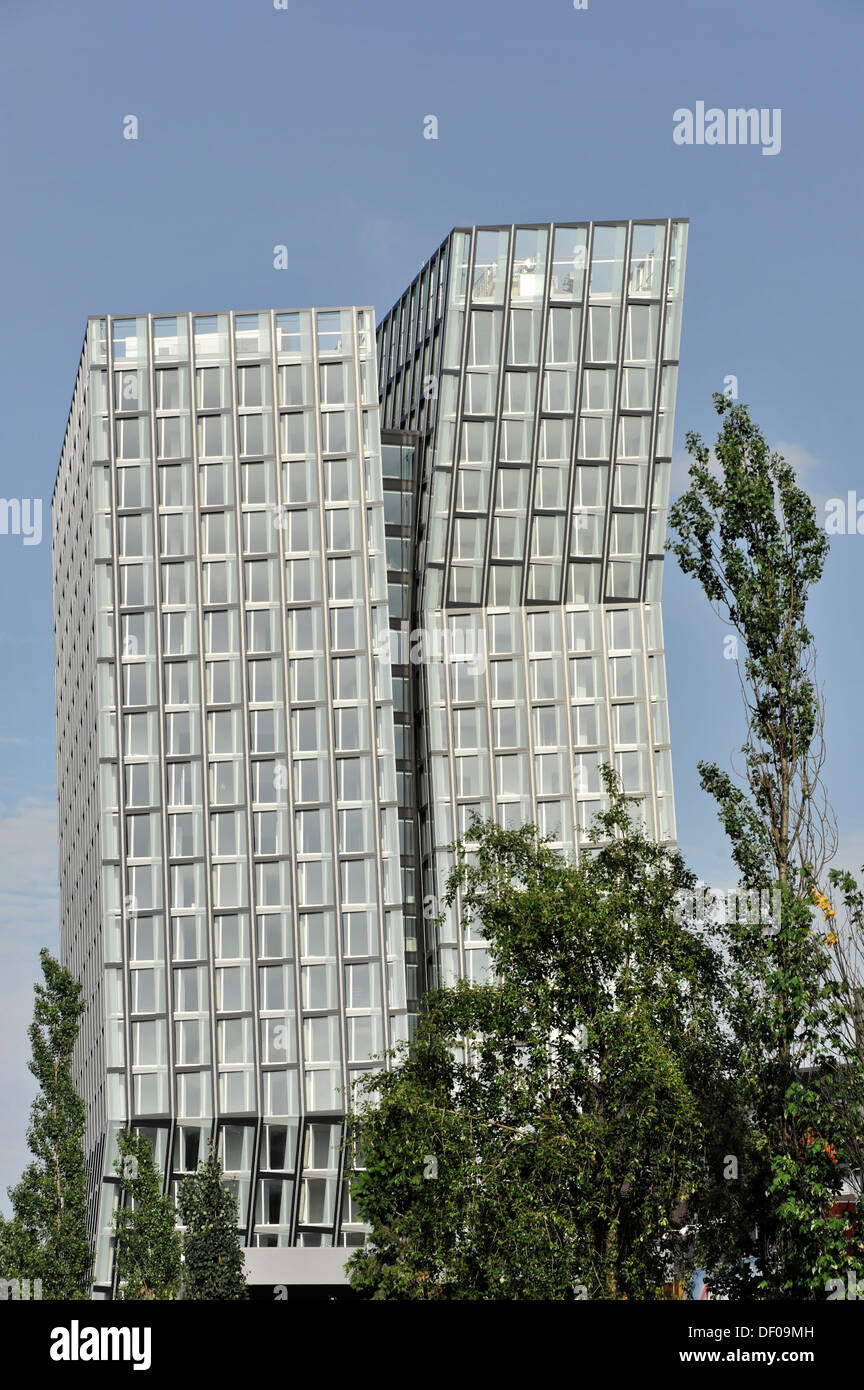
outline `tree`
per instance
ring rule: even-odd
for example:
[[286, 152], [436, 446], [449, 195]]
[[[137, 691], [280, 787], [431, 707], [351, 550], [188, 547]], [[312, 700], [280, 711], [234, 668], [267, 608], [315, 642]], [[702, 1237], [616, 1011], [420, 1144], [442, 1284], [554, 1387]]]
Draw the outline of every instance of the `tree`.
[[843, 911], [841, 919], [825, 895], [816, 895], [817, 906], [823, 911], [826, 929], [825, 943], [829, 946], [844, 1005], [841, 1020], [847, 1054], [855, 1062], [843, 1069], [837, 1079], [845, 1148], [851, 1158], [846, 1178], [860, 1207], [864, 1199], [864, 892], [859, 881], [846, 869], [834, 868], [828, 872], [828, 882], [837, 892]]
[[738, 1105], [747, 1122], [740, 1205], [757, 1229], [750, 1248], [756, 1273], [741, 1273], [740, 1251], [718, 1260], [717, 1285], [737, 1296], [824, 1298], [826, 1282], [849, 1262], [845, 1221], [830, 1213], [851, 1155], [841, 1143], [842, 1111], [838, 1081], [854, 1063], [843, 1036], [844, 1005], [830, 959], [830, 942], [813, 928], [811, 896], [836, 845], [836, 829], [822, 784], [824, 703], [814, 679], [815, 653], [805, 614], [809, 593], [821, 575], [828, 547], [810, 498], [797, 484], [793, 468], [769, 447], [744, 405], [715, 394], [715, 407], [724, 420], [714, 450], [717, 468], [712, 472], [711, 452], [695, 432], [687, 435], [691, 483], [669, 512], [675, 539], [669, 543], [684, 572], [696, 576], [713, 608], [739, 634], [745, 651], [739, 674], [747, 722], [742, 786], [714, 763], [699, 763], [702, 787], [715, 798], [745, 890], [778, 891], [781, 905], [778, 928], [766, 931], [764, 921], [729, 921], [721, 931], [730, 966], [730, 1021], [736, 1044]]
[[686, 445], [692, 459], [689, 489], [671, 506], [670, 525], [678, 537], [668, 543], [685, 573], [695, 575], [714, 610], [738, 633], [746, 652], [739, 673], [747, 720], [747, 737], [743, 749], [748, 796], [715, 763], [699, 763], [703, 787], [716, 798], [734, 857], [745, 881], [769, 878], [784, 885], [798, 875], [796, 886], [806, 891], [836, 850], [836, 827], [822, 787], [824, 702], [814, 680], [815, 650], [805, 619], [809, 591], [821, 576], [829, 544], [818, 524], [812, 499], [797, 484], [793, 468], [778, 453], [770, 451], [761, 431], [751, 422], [747, 407], [715, 393], [715, 407], [724, 420], [714, 450], [720, 473], [711, 471], [711, 451], [694, 431], [687, 434]]
[[88, 1299], [92, 1258], [86, 1223], [86, 1178], [84, 1160], [85, 1109], [72, 1080], [71, 1063], [84, 1005], [79, 984], [44, 948], [40, 954], [43, 982], [35, 985], [34, 1020], [28, 1031], [32, 1054], [29, 1066], [39, 1086], [32, 1107], [27, 1137], [32, 1159], [18, 1184], [8, 1190], [13, 1212], [11, 1221], [0, 1219], [0, 1274], [5, 1278], [42, 1279], [42, 1298], [67, 1300]]
[[611, 770], [604, 770], [611, 803], [597, 827], [608, 840], [577, 866], [551, 850], [532, 826], [511, 832], [475, 821], [459, 853], [447, 896], [488, 940], [495, 977], [488, 985], [459, 984], [431, 995], [414, 1042], [404, 1048], [394, 1069], [362, 1080], [348, 1138], [363, 1165], [351, 1188], [360, 1213], [372, 1227], [371, 1245], [353, 1256], [348, 1267], [352, 1290], [372, 1299], [655, 1299], [680, 1269], [685, 1205], [703, 1179], [703, 1155], [724, 1145], [724, 1050], [716, 1000], [722, 989], [719, 960], [701, 934], [677, 921], [676, 895], [694, 884], [680, 857], [653, 843], [633, 823]]
[[117, 1298], [123, 1300], [176, 1299], [181, 1276], [181, 1247], [173, 1201], [161, 1191], [161, 1177], [155, 1165], [149, 1140], [144, 1136], [122, 1131], [118, 1137], [118, 1157], [114, 1166], [121, 1180], [122, 1203], [115, 1212]]
[[221, 1163], [211, 1143], [208, 1155], [195, 1174], [183, 1179], [180, 1187], [178, 1205], [181, 1221], [186, 1228], [183, 1240], [183, 1298], [215, 1301], [240, 1300], [248, 1298], [244, 1269], [243, 1249], [237, 1227], [236, 1199], [224, 1184]]

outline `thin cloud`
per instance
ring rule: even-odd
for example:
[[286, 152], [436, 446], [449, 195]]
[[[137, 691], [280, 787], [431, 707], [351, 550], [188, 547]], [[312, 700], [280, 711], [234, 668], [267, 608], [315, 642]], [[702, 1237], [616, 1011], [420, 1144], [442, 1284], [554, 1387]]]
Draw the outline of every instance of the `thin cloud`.
[[[793, 468], [800, 484], [805, 485], [807, 481], [807, 475], [824, 469], [823, 462], [800, 446], [784, 441], [780, 441], [771, 446], [773, 451], [781, 455]], [[673, 452], [670, 474], [670, 496], [674, 499], [689, 486], [689, 469], [693, 461], [686, 451]], [[709, 470], [719, 476], [720, 469], [713, 447], [709, 454]], [[818, 508], [818, 496], [814, 494], [813, 499]]]
[[791, 443], [780, 441], [773, 446], [775, 451], [783, 456], [786, 461], [793, 467], [800, 481], [806, 473], [824, 469], [823, 461], [799, 446]]

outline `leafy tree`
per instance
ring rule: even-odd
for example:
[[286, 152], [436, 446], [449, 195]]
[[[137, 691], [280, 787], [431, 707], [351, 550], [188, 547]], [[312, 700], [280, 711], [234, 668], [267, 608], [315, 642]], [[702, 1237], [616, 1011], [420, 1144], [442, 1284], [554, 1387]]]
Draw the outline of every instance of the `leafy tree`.
[[778, 453], [771, 451], [745, 406], [716, 393], [713, 402], [724, 421], [713, 451], [719, 471], [712, 471], [711, 451], [694, 431], [687, 434], [686, 445], [692, 459], [689, 489], [671, 506], [670, 524], [677, 537], [668, 543], [685, 574], [694, 574], [715, 611], [736, 631], [746, 651], [739, 670], [747, 721], [747, 738], [743, 748], [746, 791], [714, 763], [699, 763], [703, 788], [714, 796], [744, 883], [786, 882], [806, 893], [836, 848], [836, 829], [822, 789], [824, 703], [814, 680], [815, 650], [805, 617], [809, 592], [821, 576], [830, 543], [817, 522], [812, 498], [797, 485], [794, 470]]
[[[371, 1298], [655, 1297], [674, 1275], [698, 1265], [708, 1270], [713, 1293], [740, 1298], [825, 1298], [828, 1281], [861, 1266], [861, 1251], [832, 1207], [858, 1150], [848, 1137], [862, 1110], [852, 1103], [862, 1072], [846, 1026], [856, 1021], [834, 967], [833, 911], [817, 887], [836, 837], [822, 786], [823, 704], [813, 676], [815, 655], [805, 620], [807, 595], [821, 573], [826, 548], [811, 504], [783, 459], [771, 452], [743, 406], [715, 397], [723, 421], [713, 472], [709, 450], [690, 434], [691, 488], [672, 510], [678, 558], [742, 638], [741, 684], [748, 718], [742, 785], [713, 763], [699, 764], [704, 788], [715, 796], [745, 893], [759, 908], [736, 913], [709, 934], [704, 921], [685, 925], [671, 904], [694, 883], [679, 857], [647, 842], [630, 823], [611, 772], [605, 772], [612, 805], [599, 825], [607, 841], [578, 866], [567, 864], [527, 829], [514, 833], [476, 824], [460, 856], [449, 899], [489, 942], [496, 982], [481, 987], [463, 983], [432, 996], [416, 1038], [393, 1071], [364, 1079], [349, 1133], [363, 1167], [352, 1188], [360, 1211], [372, 1228], [372, 1244], [350, 1261], [352, 1287]], [[780, 895], [767, 918], [761, 892]], [[814, 902], [828, 925], [814, 927]]]
[[11, 1222], [0, 1218], [0, 1278], [41, 1279], [44, 1299], [73, 1300], [88, 1298], [92, 1258], [86, 1224], [86, 1178], [84, 1160], [85, 1110], [72, 1080], [71, 1063], [84, 1005], [79, 984], [44, 948], [40, 954], [43, 982], [35, 985], [34, 1020], [28, 1031], [32, 1054], [29, 1066], [39, 1086], [32, 1107], [27, 1137], [32, 1159], [18, 1184], [8, 1190], [13, 1212]]
[[672, 548], [684, 572], [696, 576], [713, 608], [737, 631], [745, 650], [739, 673], [747, 721], [742, 785], [714, 763], [699, 763], [702, 787], [715, 798], [744, 889], [779, 892], [780, 922], [767, 931], [765, 921], [727, 921], [722, 935], [730, 967], [730, 1022], [735, 1040], [738, 1107], [746, 1122], [737, 1208], [754, 1233], [743, 1251], [733, 1247], [715, 1260], [715, 1286], [735, 1296], [824, 1298], [826, 1281], [845, 1268], [850, 1257], [844, 1220], [829, 1213], [852, 1155], [841, 1141], [842, 1117], [838, 1081], [854, 1063], [843, 1036], [844, 1001], [831, 965], [829, 942], [813, 929], [811, 893], [837, 842], [834, 823], [821, 782], [824, 706], [814, 678], [815, 653], [805, 614], [809, 592], [821, 575], [828, 547], [810, 498], [797, 484], [793, 468], [769, 447], [744, 405], [715, 394], [714, 403], [723, 420], [713, 455], [695, 432], [687, 435], [691, 483], [671, 509]]
[[243, 1249], [237, 1227], [237, 1211], [235, 1199], [223, 1182], [222, 1167], [212, 1143], [208, 1155], [195, 1174], [184, 1179], [180, 1186], [178, 1205], [181, 1220], [186, 1229], [183, 1239], [183, 1298], [216, 1301], [241, 1300], [249, 1297], [245, 1278]]
[[846, 1176], [860, 1206], [864, 1199], [864, 1062], [864, 892], [859, 881], [846, 869], [834, 868], [826, 876], [843, 909], [840, 918], [826, 895], [814, 893], [814, 898], [824, 917], [826, 933], [825, 944], [829, 947], [844, 1006], [841, 1019], [846, 1054], [853, 1061], [839, 1072], [837, 1079], [838, 1098], [845, 1149], [851, 1157]]
[[364, 1164], [351, 1188], [362, 1216], [372, 1227], [372, 1244], [354, 1255], [348, 1267], [352, 1290], [373, 1299], [642, 1299], [659, 1297], [680, 1268], [685, 1203], [703, 1179], [703, 1154], [724, 1144], [724, 1050], [716, 1000], [722, 989], [718, 959], [702, 935], [678, 921], [676, 895], [694, 884], [680, 857], [653, 843], [632, 822], [613, 775], [605, 769], [611, 808], [597, 819], [607, 842], [575, 866], [540, 841], [533, 826], [510, 832], [474, 821], [450, 882], [448, 897], [488, 940], [496, 978], [483, 986], [464, 982], [431, 995], [414, 1042], [404, 1049], [396, 1069], [363, 1079], [348, 1133]]
[[177, 1297], [181, 1275], [181, 1247], [173, 1201], [161, 1191], [161, 1177], [154, 1162], [150, 1142], [146, 1136], [122, 1132], [118, 1137], [118, 1155], [115, 1168], [121, 1180], [121, 1189], [125, 1203], [115, 1210], [116, 1264], [117, 1298], [123, 1300], [173, 1299]]

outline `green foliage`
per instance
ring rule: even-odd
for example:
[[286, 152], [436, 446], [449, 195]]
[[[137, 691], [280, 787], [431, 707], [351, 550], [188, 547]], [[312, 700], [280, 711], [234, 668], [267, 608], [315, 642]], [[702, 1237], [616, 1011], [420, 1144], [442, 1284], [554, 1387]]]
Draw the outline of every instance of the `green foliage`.
[[[841, 1191], [843, 1173], [854, 1166], [854, 1155], [847, 1141], [849, 1058], [842, 1037], [843, 1006], [826, 947], [807, 906], [786, 885], [782, 890], [781, 927], [775, 934], [766, 934], [763, 923], [731, 922], [720, 930], [728, 961], [728, 1019], [735, 1045], [734, 1079], [742, 1126], [736, 1142], [740, 1177], [733, 1191], [720, 1194], [739, 1205], [739, 1239], [730, 1241], [727, 1229], [714, 1249], [713, 1289], [730, 1297], [825, 1298], [827, 1280], [860, 1268], [860, 1252], [849, 1247], [845, 1221], [829, 1214]], [[749, 1272], [742, 1267], [742, 1254], [756, 1262]]]
[[841, 1113], [844, 1145], [851, 1155], [850, 1175], [860, 1203], [864, 1197], [864, 1078], [864, 891], [853, 875], [843, 868], [830, 870], [827, 877], [841, 911], [840, 917], [823, 897], [820, 902], [829, 931], [824, 941], [829, 949], [833, 972], [844, 1005], [841, 1022], [847, 1054], [854, 1060], [854, 1064], [846, 1066], [836, 1075], [837, 1098]]
[[[745, 408], [717, 395], [723, 425], [713, 453], [691, 433], [691, 487], [672, 509], [673, 551], [742, 641], [741, 684], [747, 718], [743, 786], [714, 763], [699, 764], [703, 788], [715, 798], [744, 889], [778, 893], [772, 917], [748, 910], [720, 925], [681, 921], [673, 900], [694, 883], [679, 856], [652, 844], [631, 826], [613, 775], [605, 769], [611, 808], [600, 820], [603, 843], [576, 867], [553, 854], [530, 827], [514, 833], [475, 823], [449, 888], [464, 927], [489, 940], [495, 983], [457, 986], [431, 995], [416, 1038], [392, 1070], [364, 1079], [349, 1128], [359, 1168], [352, 1190], [373, 1239], [349, 1264], [352, 1288], [371, 1299], [662, 1298], [671, 1278], [701, 1266], [714, 1295], [740, 1299], [825, 1299], [829, 1281], [862, 1270], [862, 1249], [833, 1210], [845, 1174], [860, 1169], [864, 1022], [860, 971], [847, 989], [834, 964], [835, 932], [814, 927], [811, 896], [830, 923], [834, 914], [815, 886], [832, 849], [833, 821], [821, 790], [823, 711], [805, 605], [824, 563], [828, 543], [790, 466], [769, 448]], [[862, 925], [864, 894], [844, 880], [848, 910]]]
[[0, 1278], [41, 1278], [43, 1298], [67, 1300], [88, 1299], [92, 1259], [86, 1224], [86, 1179], [83, 1148], [85, 1121], [84, 1106], [74, 1087], [70, 1065], [84, 1007], [79, 984], [44, 948], [40, 954], [44, 982], [35, 986], [34, 1020], [28, 1031], [31, 1048], [30, 1068], [39, 1086], [32, 1108], [27, 1137], [32, 1159], [18, 1184], [8, 1190], [13, 1212], [11, 1221], [0, 1219]]
[[[797, 853], [799, 871], [814, 861], [815, 780], [812, 758], [814, 737], [820, 730], [820, 709], [812, 673], [812, 637], [804, 621], [809, 591], [821, 575], [830, 542], [817, 523], [812, 498], [797, 485], [793, 468], [769, 446], [745, 406], [716, 393], [714, 403], [723, 421], [714, 449], [719, 472], [711, 471], [711, 452], [696, 433], [687, 433], [691, 485], [670, 509], [670, 525], [677, 537], [668, 543], [685, 573], [694, 575], [717, 612], [736, 630], [745, 646], [741, 684], [748, 717], [748, 740], [743, 749], [749, 800], [715, 764], [699, 764], [703, 787], [716, 798], [736, 863], [747, 885], [785, 882]], [[805, 874], [799, 880], [799, 890], [810, 888]]]
[[149, 1140], [146, 1136], [122, 1132], [118, 1137], [118, 1157], [114, 1167], [120, 1178], [124, 1204], [115, 1210], [116, 1267], [117, 1298], [123, 1300], [168, 1300], [177, 1298], [181, 1275], [181, 1247], [173, 1201], [161, 1191], [161, 1176], [155, 1165]]
[[[713, 400], [724, 421], [714, 449], [718, 471], [712, 471], [710, 451], [696, 434], [687, 435], [691, 485], [669, 512], [676, 538], [670, 544], [685, 573], [695, 575], [712, 605], [739, 634], [746, 652], [739, 670], [748, 728], [744, 752], [744, 789], [714, 763], [699, 763], [702, 786], [714, 799], [745, 889], [779, 889], [782, 909], [776, 931], [758, 922], [728, 922], [720, 932], [729, 978], [729, 1021], [735, 1048], [736, 1107], [743, 1120], [738, 1142], [740, 1187], [723, 1193], [711, 1220], [713, 1286], [730, 1297], [825, 1298], [827, 1280], [860, 1268], [860, 1250], [850, 1250], [845, 1221], [829, 1214], [841, 1188], [841, 1174], [855, 1165], [847, 1099], [861, 1065], [848, 1045], [848, 1009], [830, 959], [830, 940], [813, 929], [810, 893], [833, 847], [833, 822], [819, 782], [824, 751], [822, 701], [813, 676], [815, 657], [805, 615], [809, 591], [821, 575], [828, 547], [809, 496], [797, 486], [792, 467], [769, 447], [745, 407], [718, 395]], [[748, 1273], [741, 1256], [754, 1260]]]
[[195, 1174], [184, 1179], [180, 1186], [178, 1205], [181, 1221], [186, 1228], [183, 1240], [183, 1298], [216, 1301], [248, 1299], [242, 1242], [237, 1227], [237, 1211], [235, 1199], [223, 1182], [222, 1168], [217, 1154], [211, 1143], [208, 1155]]
[[461, 984], [431, 996], [417, 1036], [394, 1071], [366, 1079], [358, 1089], [364, 1098], [349, 1124], [364, 1165], [352, 1187], [361, 1214], [372, 1226], [372, 1246], [354, 1255], [348, 1269], [353, 1290], [374, 1299], [606, 1299], [659, 1297], [680, 1264], [682, 1205], [703, 1179], [702, 1154], [714, 1145], [726, 1089], [720, 1064], [724, 1051], [715, 999], [721, 988], [719, 962], [702, 935], [676, 922], [675, 894], [693, 883], [679, 856], [650, 843], [628, 818], [626, 804], [607, 768], [611, 808], [599, 821], [608, 842], [576, 867], [551, 851], [531, 826], [514, 832], [475, 822], [450, 885], [450, 901], [458, 894], [463, 921], [481, 922], [496, 974], [494, 984]]

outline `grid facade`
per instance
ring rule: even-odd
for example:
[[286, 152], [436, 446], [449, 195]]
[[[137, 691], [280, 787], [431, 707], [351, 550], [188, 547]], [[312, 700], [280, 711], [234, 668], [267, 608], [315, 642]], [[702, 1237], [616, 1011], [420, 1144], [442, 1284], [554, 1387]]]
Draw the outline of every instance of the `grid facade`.
[[342, 1143], [349, 1085], [409, 1034], [426, 988], [489, 975], [488, 945], [457, 903], [441, 910], [454, 839], [465, 836], [473, 813], [512, 828], [533, 820], [560, 851], [578, 856], [604, 800], [599, 767], [611, 762], [649, 835], [673, 843], [675, 826], [660, 598], [688, 223], [684, 220], [454, 229], [377, 329], [370, 308], [93, 318], [89, 321], [52, 503], [62, 960], [82, 982], [87, 1006], [75, 1059], [75, 1080], [86, 1102], [88, 1175], [97, 1296], [111, 1295], [116, 1133], [127, 1124], [149, 1133], [168, 1191], [196, 1167], [210, 1138], [216, 1140], [250, 1254], [280, 1248], [340, 1249], [366, 1238], [348, 1197]]
[[354, 308], [263, 313], [93, 318], [88, 325], [52, 506], [57, 711], [62, 959], [83, 983], [87, 1009], [75, 1061], [76, 1082], [85, 1098], [97, 1293], [110, 1292], [116, 1134], [127, 1123], [149, 1133], [169, 1191], [196, 1166], [210, 1137], [216, 1138], [248, 1247], [351, 1245], [364, 1240], [344, 1186], [342, 1136], [347, 1087], [407, 1034], [400, 836], [391, 670], [384, 656], [390, 623], [373, 313]]
[[452, 857], [447, 845], [466, 832], [472, 812], [510, 827], [534, 820], [562, 851], [578, 854], [593, 817], [604, 805], [599, 766], [611, 762], [649, 835], [669, 843], [676, 837], [660, 602], [687, 232], [686, 220], [454, 229], [377, 329], [384, 438], [415, 438], [414, 567], [400, 639], [409, 646], [418, 864], [417, 897], [426, 923], [422, 954], [429, 984], [488, 978], [488, 954], [481, 936], [463, 923], [459, 904], [439, 910]]

